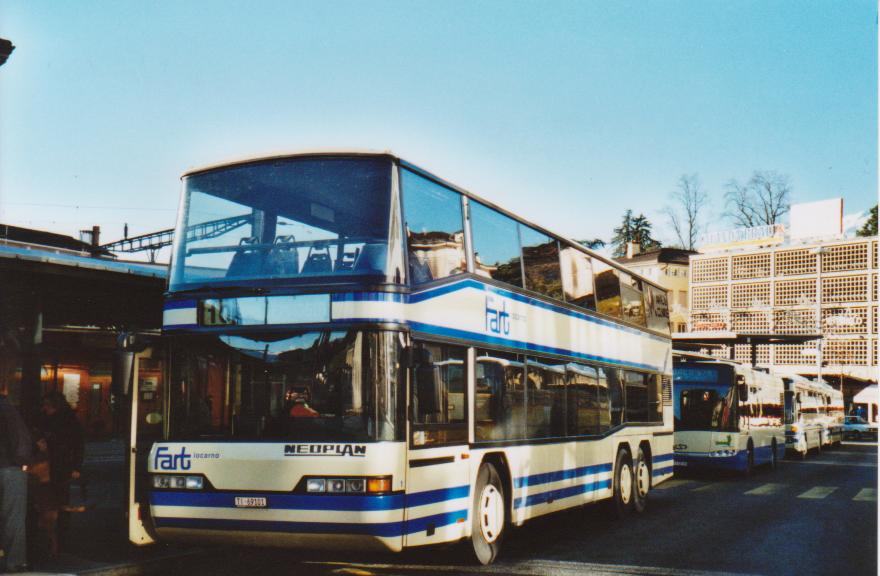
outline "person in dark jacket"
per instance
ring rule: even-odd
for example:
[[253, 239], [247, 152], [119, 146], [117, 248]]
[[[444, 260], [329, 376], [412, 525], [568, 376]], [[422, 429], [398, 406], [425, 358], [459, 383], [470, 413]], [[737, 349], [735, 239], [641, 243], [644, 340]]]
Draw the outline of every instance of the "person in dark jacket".
[[5, 568], [0, 564], [0, 573], [4, 570], [12, 572], [27, 570], [26, 555], [27, 474], [26, 469], [31, 457], [32, 441], [29, 433], [21, 417], [6, 397], [6, 385], [0, 381], [0, 547], [4, 552]]
[[49, 453], [51, 483], [55, 494], [55, 501], [60, 508], [57, 521], [57, 541], [60, 548], [64, 548], [69, 522], [69, 513], [64, 509], [70, 504], [70, 490], [71, 482], [80, 478], [84, 452], [84, 432], [73, 410], [60, 392], [52, 392], [45, 396], [42, 403], [43, 422], [41, 428], [45, 432]]

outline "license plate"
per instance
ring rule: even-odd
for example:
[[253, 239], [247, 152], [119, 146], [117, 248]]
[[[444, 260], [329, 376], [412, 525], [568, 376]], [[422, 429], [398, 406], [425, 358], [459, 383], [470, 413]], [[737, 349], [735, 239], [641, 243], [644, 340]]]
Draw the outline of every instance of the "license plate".
[[267, 508], [267, 499], [264, 497], [235, 497], [235, 506], [242, 508]]
[[677, 461], [674, 461], [674, 466], [685, 467], [689, 466], [688, 465], [688, 462], [679, 460], [675, 460]]

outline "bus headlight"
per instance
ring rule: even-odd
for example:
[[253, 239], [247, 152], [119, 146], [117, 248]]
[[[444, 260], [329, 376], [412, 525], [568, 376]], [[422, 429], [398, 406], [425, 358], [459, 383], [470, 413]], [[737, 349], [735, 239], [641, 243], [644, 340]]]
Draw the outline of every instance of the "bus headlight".
[[327, 491], [333, 493], [344, 493], [346, 488], [344, 479], [330, 479], [327, 483]]
[[203, 478], [199, 476], [186, 476], [186, 489], [196, 489], [201, 490], [203, 487]]
[[380, 493], [391, 492], [392, 486], [392, 476], [383, 476], [381, 477], [331, 478], [308, 478], [305, 482], [305, 491], [308, 493], [324, 493], [341, 494], [350, 493], [354, 494], [363, 493]]
[[200, 476], [188, 476], [178, 475], [161, 474], [157, 475], [153, 475], [152, 484], [153, 488], [160, 489], [177, 489], [200, 490], [204, 488], [204, 478]]

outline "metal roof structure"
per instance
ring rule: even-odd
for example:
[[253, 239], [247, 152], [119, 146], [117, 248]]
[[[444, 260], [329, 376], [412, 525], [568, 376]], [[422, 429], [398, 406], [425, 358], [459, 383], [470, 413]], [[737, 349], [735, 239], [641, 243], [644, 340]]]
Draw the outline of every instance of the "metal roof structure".
[[165, 279], [168, 273], [166, 265], [162, 265], [114, 260], [75, 254], [59, 250], [46, 249], [31, 247], [0, 244], [0, 259], [7, 259], [18, 260], [40, 264], [45, 264], [99, 271]]

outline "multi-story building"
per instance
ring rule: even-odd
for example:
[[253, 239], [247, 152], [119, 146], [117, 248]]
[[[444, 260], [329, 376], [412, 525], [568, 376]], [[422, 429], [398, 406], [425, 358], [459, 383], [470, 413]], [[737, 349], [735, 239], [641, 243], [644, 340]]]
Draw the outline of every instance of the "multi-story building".
[[689, 269], [689, 256], [697, 252], [682, 249], [663, 247], [646, 251], [642, 253], [634, 253], [631, 247], [627, 256], [616, 260], [639, 274], [656, 282], [669, 291], [670, 315], [670, 321], [674, 332], [686, 332], [689, 315], [688, 309]]
[[[696, 332], [725, 330], [745, 334], [822, 334], [822, 338], [801, 344], [760, 345], [757, 351], [757, 363], [775, 371], [822, 377], [842, 388], [848, 401], [866, 385], [878, 381], [878, 237], [840, 239], [745, 248], [692, 255], [690, 259], [690, 330]], [[735, 360], [750, 361], [750, 351], [746, 344], [732, 350]]]

